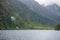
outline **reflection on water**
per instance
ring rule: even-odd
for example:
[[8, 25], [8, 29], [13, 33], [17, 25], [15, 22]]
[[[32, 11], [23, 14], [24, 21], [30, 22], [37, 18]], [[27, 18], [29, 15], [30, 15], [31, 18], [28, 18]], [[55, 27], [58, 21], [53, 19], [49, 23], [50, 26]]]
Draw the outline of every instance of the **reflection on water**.
[[12, 30], [8, 30], [10, 31], [6, 30], [5, 31], [3, 30], [1, 31], [0, 32], [0, 40], [60, 40], [60, 31], [48, 31], [42, 30], [44, 31], [40, 30], [14, 30], [16, 31]]

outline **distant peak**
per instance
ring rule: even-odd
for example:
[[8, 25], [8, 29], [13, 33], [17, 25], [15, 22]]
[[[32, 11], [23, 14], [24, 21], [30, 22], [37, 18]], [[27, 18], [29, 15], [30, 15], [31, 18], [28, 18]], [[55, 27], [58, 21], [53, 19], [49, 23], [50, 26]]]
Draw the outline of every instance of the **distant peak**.
[[58, 6], [56, 3], [51, 5], [55, 6]]
[[59, 4], [58, 6], [55, 2], [54, 4], [47, 5], [47, 7], [59, 7]]

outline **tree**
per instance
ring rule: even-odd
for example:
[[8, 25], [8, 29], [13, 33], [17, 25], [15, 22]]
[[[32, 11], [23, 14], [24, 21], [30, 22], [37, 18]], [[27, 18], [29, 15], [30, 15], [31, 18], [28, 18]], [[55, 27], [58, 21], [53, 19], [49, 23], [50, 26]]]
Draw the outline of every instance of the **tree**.
[[60, 24], [57, 24], [56, 28], [54, 29], [56, 30], [60, 30]]
[[8, 8], [6, 7], [1, 4], [0, 5], [0, 30], [6, 29], [10, 29], [11, 28], [14, 26], [11, 20], [11, 13], [8, 13], [10, 12], [6, 9]]

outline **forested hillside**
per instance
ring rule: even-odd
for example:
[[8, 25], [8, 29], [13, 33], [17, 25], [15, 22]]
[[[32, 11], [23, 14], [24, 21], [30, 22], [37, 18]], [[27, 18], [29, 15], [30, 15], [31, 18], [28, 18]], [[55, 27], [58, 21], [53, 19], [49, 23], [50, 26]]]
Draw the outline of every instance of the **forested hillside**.
[[[53, 20], [52, 20], [49, 18], [40, 14], [41, 15], [38, 14], [33, 10], [32, 9], [21, 2], [17, 0], [6, 0], [8, 1], [4, 1], [0, 3], [0, 29], [2, 30], [6, 30], [6, 29], [10, 30], [17, 29], [53, 29], [55, 28], [51, 26], [53, 26], [57, 23]], [[38, 11], [38, 13], [39, 13], [39, 12]]]

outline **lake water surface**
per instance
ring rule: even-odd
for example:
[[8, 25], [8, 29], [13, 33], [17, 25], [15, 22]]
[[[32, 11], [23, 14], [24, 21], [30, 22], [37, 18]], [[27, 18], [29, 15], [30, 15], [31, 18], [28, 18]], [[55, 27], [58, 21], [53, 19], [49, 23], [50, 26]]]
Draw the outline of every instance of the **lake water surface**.
[[0, 33], [0, 40], [60, 40], [60, 31], [55, 31], [53, 30], [54, 31], [50, 30], [46, 31], [48, 30], [1, 30]]

